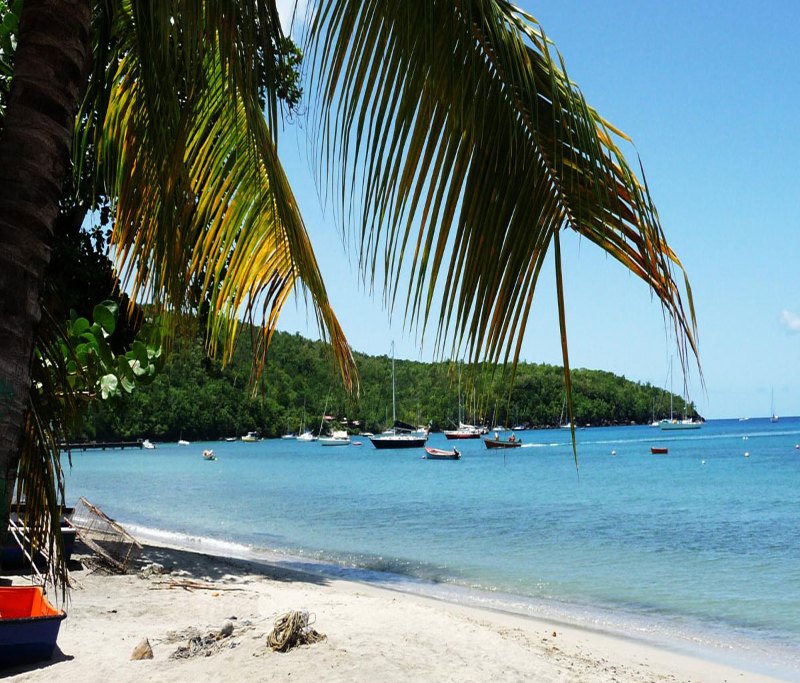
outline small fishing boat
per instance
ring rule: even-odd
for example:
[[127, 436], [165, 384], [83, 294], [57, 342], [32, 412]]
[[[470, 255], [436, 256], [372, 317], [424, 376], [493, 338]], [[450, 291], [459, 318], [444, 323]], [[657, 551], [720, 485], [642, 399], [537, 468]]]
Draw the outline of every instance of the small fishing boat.
[[144, 439], [142, 442], [142, 448], [147, 449], [154, 449], [156, 448], [154, 444], [148, 439]]
[[495, 435], [496, 438], [492, 439], [483, 439], [483, 442], [487, 449], [499, 449], [516, 448], [521, 447], [522, 441], [513, 435], [506, 440], [500, 439], [496, 433]]
[[649, 450], [651, 450], [651, 454], [667, 454], [668, 452], [668, 448], [666, 447], [658, 447], [654, 446]]
[[66, 616], [65, 612], [56, 608], [46, 599], [40, 586], [13, 586], [0, 588], [0, 662], [2, 666], [8, 666], [35, 662], [51, 659], [54, 651], [61, 622]]
[[259, 437], [258, 432], [254, 431], [249, 431], [246, 435], [241, 437], [241, 441], [246, 442], [255, 442], [259, 441]]
[[459, 451], [455, 448], [451, 450], [439, 449], [431, 447], [425, 447], [426, 455], [422, 457], [426, 459], [441, 460], [458, 460], [461, 456]]
[[205, 449], [202, 454], [205, 461], [206, 460], [212, 461], [217, 459], [212, 449]]

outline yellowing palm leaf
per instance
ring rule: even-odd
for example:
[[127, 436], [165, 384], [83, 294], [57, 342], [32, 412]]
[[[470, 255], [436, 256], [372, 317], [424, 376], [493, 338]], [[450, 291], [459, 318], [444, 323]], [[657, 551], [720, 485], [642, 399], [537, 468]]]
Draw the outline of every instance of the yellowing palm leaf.
[[331, 306], [298, 208], [276, 153], [277, 101], [263, 73], [275, 61], [281, 33], [274, 1], [241, 4], [233, 1], [191, 3], [176, 0], [168, 3], [120, 2], [117, 14], [98, 23], [111, 27], [108, 43], [114, 48], [102, 58], [109, 68], [95, 77], [86, 110], [104, 112], [99, 126], [83, 128], [85, 139], [96, 144], [109, 195], [115, 199], [115, 226], [113, 242], [121, 274], [134, 299], [160, 302], [164, 309], [179, 312], [185, 308], [189, 291], [210, 302], [209, 337], [212, 352], [220, 344], [230, 354], [242, 314], [262, 326], [261, 359], [288, 296], [298, 283], [305, 287], [313, 302], [322, 335], [330, 340], [346, 386], [351, 387], [356, 378], [351, 352]]

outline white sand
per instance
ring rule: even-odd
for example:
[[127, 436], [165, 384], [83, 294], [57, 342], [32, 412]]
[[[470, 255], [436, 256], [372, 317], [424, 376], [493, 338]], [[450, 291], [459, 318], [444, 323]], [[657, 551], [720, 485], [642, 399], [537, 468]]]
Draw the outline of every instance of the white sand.
[[[632, 682], [762, 683], [778, 680], [601, 633], [478, 608], [466, 607], [352, 582], [331, 579], [200, 554], [151, 546], [145, 549], [145, 558], [182, 572], [142, 579], [135, 575], [111, 576], [86, 570], [73, 573], [79, 585], [72, 592], [67, 618], [62, 624], [54, 659], [35, 668], [0, 670], [10, 681], [85, 682], [94, 681], [370, 681], [438, 681]], [[294, 649], [286, 654], [271, 652], [264, 643], [276, 617], [292, 609], [308, 609], [315, 617], [314, 628], [328, 636], [323, 642]], [[232, 636], [219, 640], [209, 655], [176, 660], [170, 656], [190, 639], [194, 628], [202, 635], [218, 632], [229, 619], [235, 625]], [[134, 647], [147, 637], [155, 654], [152, 660], [130, 661]], [[181, 588], [175, 583], [200, 582], [210, 588]]]

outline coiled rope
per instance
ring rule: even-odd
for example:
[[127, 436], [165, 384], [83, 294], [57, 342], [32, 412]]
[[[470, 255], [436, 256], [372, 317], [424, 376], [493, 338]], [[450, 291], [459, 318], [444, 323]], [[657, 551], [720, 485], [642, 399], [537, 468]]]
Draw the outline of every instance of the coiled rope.
[[274, 621], [274, 629], [267, 637], [267, 644], [273, 651], [286, 652], [296, 646], [317, 643], [327, 638], [309, 625], [310, 616], [308, 611], [301, 611], [291, 611], [281, 615]]

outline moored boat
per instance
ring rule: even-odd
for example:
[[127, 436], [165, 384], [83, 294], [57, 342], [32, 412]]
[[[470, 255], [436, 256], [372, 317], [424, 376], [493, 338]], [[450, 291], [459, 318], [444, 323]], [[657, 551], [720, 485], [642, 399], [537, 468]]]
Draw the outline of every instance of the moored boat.
[[255, 442], [259, 441], [259, 437], [258, 432], [254, 431], [249, 431], [246, 435], [241, 437], [242, 442]]
[[369, 438], [375, 448], [380, 449], [391, 449], [416, 448], [424, 446], [426, 442], [426, 437], [407, 432], [393, 431], [392, 432], [383, 434], [375, 435]]
[[469, 424], [459, 423], [457, 430], [444, 430], [444, 436], [449, 440], [479, 439], [481, 435], [481, 431], [479, 428]]
[[497, 438], [493, 439], [483, 439], [483, 442], [487, 449], [497, 449], [516, 448], [521, 447], [522, 441], [518, 439], [513, 435], [506, 440]]
[[649, 450], [651, 450], [651, 454], [667, 454], [668, 452], [668, 448], [666, 447], [658, 447], [654, 446]]
[[682, 420], [672, 419], [665, 419], [660, 421], [659, 425], [660, 429], [669, 431], [674, 430], [681, 430], [698, 429], [702, 426], [701, 422], [687, 418]]
[[343, 446], [350, 445], [350, 438], [348, 433], [343, 430], [338, 430], [333, 432], [330, 437], [319, 437], [319, 443], [323, 446]]
[[412, 425], [396, 420], [395, 366], [394, 351], [394, 342], [391, 346], [392, 358], [392, 405], [393, 427], [380, 434], [368, 436], [375, 449], [394, 449], [417, 448], [425, 445], [428, 437], [427, 431], [419, 433]]
[[9, 666], [51, 659], [54, 651], [61, 622], [66, 616], [65, 612], [56, 608], [46, 599], [40, 586], [13, 586], [0, 588], [0, 666]]
[[455, 448], [451, 450], [439, 449], [431, 447], [425, 447], [426, 454], [422, 457], [426, 459], [439, 460], [458, 460], [461, 456], [459, 451]]

